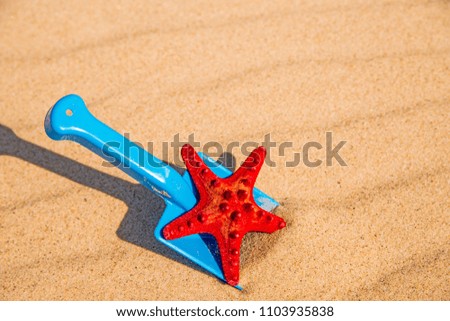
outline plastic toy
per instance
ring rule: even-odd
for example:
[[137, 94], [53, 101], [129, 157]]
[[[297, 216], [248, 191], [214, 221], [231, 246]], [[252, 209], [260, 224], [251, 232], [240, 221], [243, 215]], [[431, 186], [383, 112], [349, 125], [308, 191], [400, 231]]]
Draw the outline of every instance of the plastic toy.
[[[244, 233], [251, 231], [271, 232], [285, 226], [284, 221], [275, 215], [268, 213], [279, 205], [276, 201], [253, 186], [266, 152], [261, 147], [252, 153], [241, 168], [233, 176], [229, 170], [202, 153], [196, 154], [190, 146], [183, 146], [182, 155], [188, 169], [183, 176], [171, 167], [132, 142], [97, 119], [90, 113], [81, 97], [72, 94], [61, 98], [48, 112], [45, 121], [45, 129], [48, 136], [55, 140], [71, 140], [79, 143], [111, 162], [140, 183], [164, 199], [166, 207], [153, 233], [157, 240], [194, 262], [214, 275], [239, 289], [238, 281], [239, 273], [239, 247]], [[195, 228], [188, 230], [189, 218], [196, 215], [196, 225], [205, 219], [205, 223], [216, 219], [212, 212], [201, 214], [200, 209], [205, 208], [212, 209], [206, 205], [217, 206], [219, 213], [216, 225], [224, 224], [231, 232], [223, 234], [208, 229]], [[214, 180], [223, 187], [217, 190], [219, 196], [209, 197], [202, 183], [208, 182], [214, 186]], [[194, 233], [210, 233], [215, 237], [221, 253], [217, 253], [217, 247], [210, 236]], [[194, 176], [194, 185], [189, 174]], [[227, 214], [231, 219], [224, 219]], [[219, 198], [223, 199], [218, 206]], [[124, 145], [129, 147], [126, 151]], [[233, 256], [231, 262], [229, 255]], [[225, 235], [222, 239], [219, 235]]]

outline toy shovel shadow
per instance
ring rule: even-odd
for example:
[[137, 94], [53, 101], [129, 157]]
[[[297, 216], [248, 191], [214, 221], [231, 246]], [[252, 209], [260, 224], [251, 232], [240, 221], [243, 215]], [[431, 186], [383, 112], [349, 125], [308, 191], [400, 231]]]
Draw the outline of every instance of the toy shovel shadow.
[[[164, 199], [166, 207], [154, 231], [154, 235], [157, 240], [189, 259], [220, 279], [225, 280], [216, 243], [213, 237], [196, 234], [169, 241], [163, 237], [162, 230], [168, 223], [194, 207], [197, 202], [197, 192], [187, 171], [182, 175], [168, 165], [118, 133], [108, 126], [97, 119], [90, 113], [81, 97], [74, 95], [69, 95], [60, 99], [47, 113], [45, 121], [45, 129], [48, 136], [55, 140], [71, 140], [79, 143], [118, 167], [146, 187]], [[254, 187], [253, 194], [256, 203], [263, 209], [271, 211], [279, 205], [276, 201]], [[206, 165], [218, 176], [222, 178], [227, 177], [232, 174], [229, 170], [204, 154], [199, 153]], [[238, 289], [242, 288], [237, 284]]]

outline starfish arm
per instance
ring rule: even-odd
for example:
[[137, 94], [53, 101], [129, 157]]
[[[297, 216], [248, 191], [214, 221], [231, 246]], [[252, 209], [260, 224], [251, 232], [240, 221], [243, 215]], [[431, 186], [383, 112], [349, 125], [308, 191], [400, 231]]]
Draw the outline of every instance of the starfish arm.
[[191, 177], [200, 195], [203, 196], [207, 191], [207, 186], [212, 185], [218, 182], [218, 177], [212, 172], [195, 151], [193, 147], [189, 144], [185, 144], [182, 148], [181, 153], [182, 158]]
[[251, 152], [251, 153], [235, 173], [230, 177], [230, 181], [239, 181], [243, 183], [246, 187], [252, 188], [254, 185], [259, 172], [264, 162], [266, 154], [266, 150], [262, 145]]
[[286, 225], [285, 220], [280, 217], [276, 215], [261, 209], [257, 212], [248, 225], [248, 232], [257, 232], [272, 233], [276, 231], [285, 227]]
[[183, 215], [177, 218], [168, 224], [164, 227], [162, 232], [165, 239], [170, 240], [176, 239], [182, 237], [194, 234], [204, 233], [208, 233], [212, 234], [214, 227], [206, 220], [208, 219], [207, 215], [203, 214], [201, 210], [203, 207], [203, 202], [201, 202], [191, 210], [187, 212]]
[[226, 282], [232, 286], [236, 286], [239, 282], [240, 256], [240, 249], [243, 237], [244, 236], [238, 233], [234, 234], [229, 234], [236, 237], [225, 237], [220, 234], [214, 234], [220, 250], [220, 255], [222, 264], [222, 268]]

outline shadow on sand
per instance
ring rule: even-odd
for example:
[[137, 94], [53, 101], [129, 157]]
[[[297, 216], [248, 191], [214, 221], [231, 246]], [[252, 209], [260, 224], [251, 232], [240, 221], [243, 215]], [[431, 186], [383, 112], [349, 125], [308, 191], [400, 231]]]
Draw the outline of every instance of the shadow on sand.
[[[104, 173], [34, 144], [21, 139], [9, 128], [0, 124], [0, 157], [5, 155], [15, 157], [62, 176], [83, 185], [100, 191], [125, 202], [128, 206], [128, 210], [116, 231], [117, 236], [121, 239], [149, 250], [202, 272], [210, 274], [182, 256], [158, 242], [152, 234], [165, 208], [165, 202], [142, 185], [131, 183], [122, 179]], [[233, 171], [236, 162], [233, 155], [225, 153], [218, 159], [222, 164]], [[182, 173], [185, 170], [169, 163], [173, 168]]]

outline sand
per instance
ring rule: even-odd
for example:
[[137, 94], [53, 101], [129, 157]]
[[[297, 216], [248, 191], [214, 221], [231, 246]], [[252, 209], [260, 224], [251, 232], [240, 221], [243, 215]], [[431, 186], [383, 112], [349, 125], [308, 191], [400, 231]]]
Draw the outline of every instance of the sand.
[[[449, 300], [449, 199], [450, 9], [448, 1], [245, 1], [241, 2], [145, 1], [63, 1], [5, 1], [0, 1], [0, 254], [0, 300]], [[94, 114], [121, 133], [130, 133], [132, 139], [141, 143], [154, 142], [154, 154], [171, 163], [174, 155], [163, 156], [162, 142], [170, 142], [178, 132], [184, 141], [192, 132], [200, 143], [261, 142], [269, 132], [276, 143], [292, 142], [293, 146], [283, 157], [274, 151], [275, 167], [264, 166], [256, 185], [282, 203], [276, 212], [287, 221], [288, 227], [274, 234], [248, 234], [242, 247], [241, 274], [242, 293], [196, 268], [155, 241], [151, 233], [164, 208], [164, 203], [116, 168], [102, 166], [103, 160], [78, 144], [52, 141], [44, 133], [43, 120], [48, 109], [61, 97], [69, 93], [80, 94]], [[326, 132], [333, 132], [333, 145], [346, 141], [339, 153], [348, 165], [308, 167], [301, 163], [294, 167], [284, 166], [305, 143], [315, 141], [325, 146]], [[324, 159], [325, 148], [310, 154], [311, 159]], [[237, 148], [232, 153], [238, 163], [245, 159]]]

